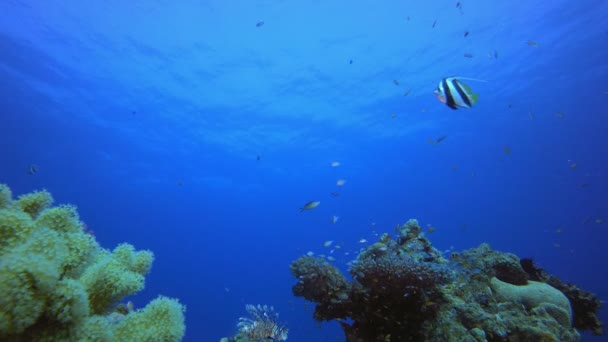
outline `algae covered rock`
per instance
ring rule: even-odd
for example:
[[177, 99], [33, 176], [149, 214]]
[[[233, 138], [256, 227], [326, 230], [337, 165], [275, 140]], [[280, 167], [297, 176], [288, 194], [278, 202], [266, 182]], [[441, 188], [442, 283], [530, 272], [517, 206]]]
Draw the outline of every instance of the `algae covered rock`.
[[129, 244], [121, 244], [112, 252], [102, 248], [90, 234], [86, 233], [74, 206], [63, 206], [51, 207], [53, 200], [50, 192], [40, 191], [21, 196], [13, 201], [9, 187], [0, 184], [0, 294], [0, 341], [180, 341], [184, 334], [184, 308], [177, 300], [161, 297], [153, 301], [141, 310], [120, 314], [116, 312], [120, 300], [143, 289], [145, 275], [149, 272], [154, 256], [150, 251], [137, 251]]
[[[339, 320], [348, 342], [402, 341], [581, 341], [576, 322], [584, 322], [583, 328], [601, 334], [601, 325], [597, 319], [598, 304], [597, 297], [572, 286], [568, 286], [540, 272], [530, 272], [529, 267], [513, 254], [496, 251], [486, 244], [458, 253], [453, 253], [448, 261], [433, 247], [414, 219], [397, 227], [397, 240], [391, 240], [389, 234], [383, 234], [381, 240], [365, 248], [350, 265], [351, 282], [347, 282], [334, 265], [308, 257], [302, 257], [292, 263], [292, 271], [300, 281], [294, 287], [294, 294], [316, 302], [314, 318], [318, 320]], [[329, 294], [344, 293], [341, 297]], [[579, 319], [576, 315], [584, 315], [585, 319]]]

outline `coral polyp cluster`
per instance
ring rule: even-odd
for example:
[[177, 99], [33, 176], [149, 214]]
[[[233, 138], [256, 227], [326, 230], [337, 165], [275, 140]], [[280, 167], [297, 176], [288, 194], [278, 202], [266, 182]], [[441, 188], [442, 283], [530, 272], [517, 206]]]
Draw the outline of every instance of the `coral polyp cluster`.
[[362, 250], [348, 270], [354, 281], [347, 281], [337, 268], [323, 259], [304, 256], [291, 263], [291, 272], [299, 280], [292, 288], [294, 294], [316, 303], [314, 318], [321, 321], [338, 320], [343, 328], [347, 342], [406, 341], [580, 341], [580, 335], [576, 329], [588, 329], [597, 334], [603, 333], [597, 315], [600, 302], [596, 296], [570, 285], [566, 286], [559, 280], [529, 265], [514, 255], [495, 251], [485, 244], [461, 253], [453, 253], [448, 261], [430, 243], [415, 220], [411, 220], [397, 227], [397, 239], [383, 233], [380, 241]]
[[92, 235], [85, 232], [75, 207], [67, 205], [52, 207], [53, 199], [48, 191], [40, 191], [21, 196], [13, 201], [11, 190], [5, 185], [0, 184], [0, 294], [0, 340], [19, 341], [179, 341], [184, 333], [184, 308], [177, 300], [161, 297], [153, 301], [143, 309], [120, 313], [116, 309], [121, 299], [144, 289], [144, 276], [150, 271], [154, 255], [149, 251], [136, 251], [132, 245], [122, 243], [112, 251], [101, 248]]

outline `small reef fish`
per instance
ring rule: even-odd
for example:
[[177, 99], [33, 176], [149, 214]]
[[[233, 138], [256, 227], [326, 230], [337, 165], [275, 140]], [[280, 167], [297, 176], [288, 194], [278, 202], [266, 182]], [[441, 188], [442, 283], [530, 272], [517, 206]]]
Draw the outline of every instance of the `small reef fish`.
[[469, 36], [470, 34], [470, 32], [469, 31], [465, 31], [464, 34], [464, 36], [465, 38]]
[[399, 85], [399, 81], [395, 79], [396, 80], [393, 80], [394, 85]]
[[340, 193], [338, 192], [332, 192], [329, 194], [333, 197], [337, 197], [340, 196]]
[[472, 107], [478, 100], [478, 95], [473, 93], [470, 87], [462, 82], [456, 77], [449, 77], [441, 80], [438, 85], [434, 93], [439, 101], [445, 104], [450, 108], [455, 110], [459, 107], [466, 108]]
[[435, 19], [432, 25], [432, 28], [435, 28], [437, 23], [437, 19], [436, 21]]
[[464, 53], [463, 57], [464, 56], [466, 58], [473, 58], [473, 55], [470, 53]]
[[314, 252], [310, 251], [309, 251], [305, 254], [308, 256], [313, 256], [314, 254]]
[[595, 222], [597, 224], [602, 224], [606, 221], [605, 220], [600, 218], [601, 219], [596, 219]]
[[461, 2], [457, 2], [456, 7], [459, 11], [462, 14], [460, 15], [464, 14], [462, 6], [462, 3]]
[[495, 51], [492, 53], [488, 53], [488, 57], [492, 59], [498, 59], [498, 54], [497, 50], [493, 50]]
[[527, 43], [527, 45], [534, 47], [537, 47], [539, 44], [537, 42], [530, 40], [528, 40]]
[[332, 161], [334, 162], [331, 162], [331, 166], [334, 167], [339, 167], [341, 165], [340, 162], [336, 161]]
[[358, 241], [360, 243], [366, 243], [367, 241], [367, 240], [363, 238]]
[[568, 160], [568, 164], [569, 168], [574, 169], [578, 168], [577, 167], [577, 163], [571, 160]]
[[336, 215], [332, 216], [331, 221], [332, 224], [336, 224], [339, 219], [339, 216], [334, 216]]
[[38, 170], [38, 167], [36, 165], [32, 164], [33, 165], [30, 165], [27, 171], [27, 174], [32, 175], [36, 174]]
[[324, 247], [328, 247], [332, 245], [333, 244], [333, 240], [329, 240], [325, 241], [323, 245]]
[[340, 187], [344, 185], [346, 182], [346, 180], [344, 179], [339, 179], [336, 181], [336, 185]]
[[329, 261], [335, 261], [336, 259], [332, 256], [328, 256], [327, 259]]
[[392, 115], [391, 113], [391, 118], [393, 119], [397, 118], [397, 114], [393, 113]]
[[505, 147], [504, 145], [503, 150], [506, 154], [510, 154], [512, 151], [510, 147], [506, 146]]
[[436, 145], [440, 143], [446, 139], [447, 137], [447, 135], [445, 135], [435, 139], [427, 139], [427, 143], [434, 145]]
[[408, 96], [410, 94], [411, 90], [411, 88], [410, 90], [409, 88], [405, 90], [404, 95], [404, 96]]
[[320, 205], [320, 201], [312, 201], [308, 202], [301, 208], [300, 209], [301, 212], [305, 210], [311, 210], [316, 208]]
[[427, 233], [431, 233], [435, 231], [436, 228], [432, 226], [429, 226], [427, 229]]
[[256, 23], [256, 27], [260, 27], [264, 25], [264, 21], [260, 21]]
[[558, 118], [563, 119], [565, 116], [565, 114], [561, 112], [557, 112], [556, 115]]

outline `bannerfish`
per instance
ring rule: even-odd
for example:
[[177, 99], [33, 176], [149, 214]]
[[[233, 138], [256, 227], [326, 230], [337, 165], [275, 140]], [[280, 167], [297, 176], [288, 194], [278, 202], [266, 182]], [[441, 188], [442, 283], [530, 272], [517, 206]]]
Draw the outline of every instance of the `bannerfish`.
[[320, 202], [321, 201], [311, 201], [307, 203], [301, 208], [300, 207], [300, 211], [309, 210], [313, 209], [319, 206]]
[[458, 107], [469, 108], [473, 106], [478, 100], [478, 95], [473, 93], [470, 87], [461, 81], [456, 77], [449, 77], [441, 80], [437, 88], [434, 93], [439, 101], [445, 104], [452, 109], [456, 110]]

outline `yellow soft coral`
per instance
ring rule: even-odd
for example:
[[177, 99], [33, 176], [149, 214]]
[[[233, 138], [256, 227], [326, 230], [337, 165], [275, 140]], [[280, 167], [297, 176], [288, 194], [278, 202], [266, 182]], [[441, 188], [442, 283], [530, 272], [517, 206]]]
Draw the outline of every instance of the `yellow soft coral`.
[[13, 246], [15, 246], [23, 242], [30, 233], [34, 225], [34, 224], [29, 215], [22, 212], [6, 209], [0, 209], [0, 255], [1, 255]]
[[59, 278], [59, 274], [50, 262], [40, 255], [31, 255], [12, 254], [3, 256], [0, 265], [0, 307], [0, 317], [3, 317], [0, 326], [0, 337], [22, 333], [42, 316], [47, 298]]
[[116, 339], [122, 341], [175, 341], [181, 339], [185, 332], [184, 317], [185, 308], [176, 300], [161, 296], [148, 304], [144, 309], [128, 314], [118, 325], [116, 329]]
[[132, 245], [122, 243], [111, 252], [100, 247], [92, 236], [85, 233], [74, 206], [50, 207], [53, 201], [51, 194], [44, 190], [21, 196], [16, 200], [12, 200], [12, 193], [7, 186], [0, 184], [0, 295], [0, 340], [47, 341], [128, 341], [180, 341], [184, 333], [184, 308], [175, 300], [160, 297], [141, 310], [124, 315], [113, 311], [115, 305], [126, 296], [134, 294], [144, 288], [144, 276], [150, 271], [154, 257], [151, 251], [136, 251]]
[[45, 209], [51, 206], [54, 200], [49, 192], [45, 190], [41, 190], [43, 191], [38, 191], [28, 194], [20, 196], [16, 202], [16, 204], [20, 207], [22, 211], [28, 214], [33, 218], [35, 218]]
[[91, 310], [95, 313], [102, 313], [108, 309], [111, 304], [117, 303], [120, 299], [138, 292], [144, 288], [144, 275], [133, 271], [119, 258], [115, 257], [116, 252], [105, 256], [86, 269], [80, 279], [89, 294]]
[[0, 209], [6, 208], [7, 207], [11, 204], [12, 200], [12, 192], [9, 187], [4, 184], [0, 184]]

